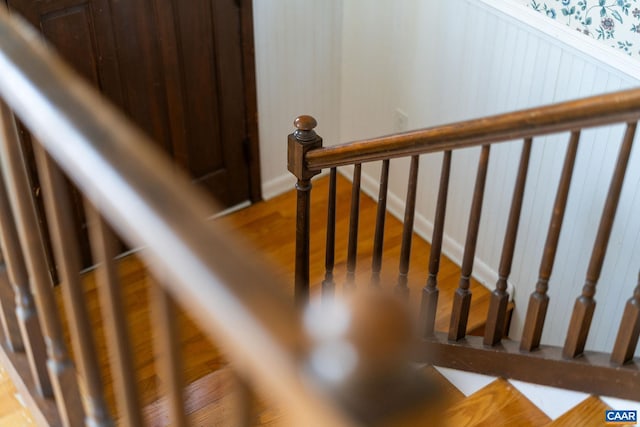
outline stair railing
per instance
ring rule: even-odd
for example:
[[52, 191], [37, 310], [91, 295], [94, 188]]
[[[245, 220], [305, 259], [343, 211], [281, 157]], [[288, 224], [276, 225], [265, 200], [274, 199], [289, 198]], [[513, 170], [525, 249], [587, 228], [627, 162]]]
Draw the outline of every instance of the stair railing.
[[[253, 255], [218, 224], [206, 220], [215, 205], [138, 130], [65, 65], [25, 23], [0, 6], [0, 244], [4, 258], [0, 273], [1, 331], [0, 363], [9, 371], [38, 425], [142, 426], [144, 422], [132, 360], [133, 340], [126, 323], [115, 259], [119, 237], [132, 247], [143, 247], [139, 254], [159, 284], [151, 287], [151, 310], [155, 317], [157, 371], [164, 388], [172, 425], [187, 425], [179, 343], [174, 319], [176, 306], [183, 307], [223, 350], [243, 383], [267, 392], [298, 425], [341, 426], [369, 425], [404, 411], [401, 405], [380, 412], [379, 395], [371, 401], [368, 387], [378, 381], [404, 388], [406, 361], [400, 357], [382, 361], [369, 358], [358, 346], [362, 342], [356, 321], [328, 344], [323, 336], [314, 335], [314, 319], [303, 322], [304, 311], [294, 305], [268, 266]], [[98, 296], [109, 352], [117, 411], [110, 414], [81, 283], [78, 242], [72, 222], [71, 203], [66, 178], [78, 188], [83, 197], [94, 259], [97, 263]], [[73, 354], [68, 349], [61, 315], [63, 308], [56, 303], [15, 117], [33, 134], [33, 148], [39, 173]], [[358, 361], [327, 377], [319, 364], [336, 339], [358, 354]], [[424, 391], [409, 385], [409, 396], [421, 397]], [[402, 320], [402, 310], [396, 310], [390, 317]], [[252, 421], [243, 412], [245, 426]], [[340, 365], [344, 361], [333, 359], [329, 362]]]
[[[289, 136], [288, 167], [297, 179], [298, 206], [295, 289], [298, 301], [304, 303], [309, 293], [309, 231], [311, 178], [325, 169], [330, 169], [325, 279], [322, 290], [327, 297], [333, 295], [336, 284], [333, 272], [335, 261], [336, 167], [353, 165], [352, 192], [345, 289], [353, 289], [356, 266], [361, 165], [367, 162], [382, 161], [371, 271], [371, 285], [379, 286], [390, 158], [411, 157], [396, 293], [407, 296], [407, 283], [420, 155], [443, 152], [442, 169], [436, 207], [428, 274], [423, 291], [419, 316], [424, 340], [416, 359], [422, 362], [609, 396], [636, 399], [640, 396], [640, 374], [638, 360], [633, 357], [640, 333], [640, 286], [629, 300], [621, 320], [617, 340], [611, 353], [585, 352], [585, 346], [596, 304], [594, 298], [640, 114], [640, 88], [398, 134], [361, 140], [322, 148], [322, 138], [315, 134], [316, 120], [309, 116], [300, 116], [294, 123], [296, 131]], [[576, 299], [564, 347], [545, 346], [540, 344], [549, 298], [547, 292], [571, 182], [581, 131], [588, 128], [616, 124], [627, 124], [595, 240], [582, 294]], [[507, 283], [511, 269], [530, 156], [535, 137], [569, 131], [570, 138], [550, 222], [537, 284], [531, 296], [521, 341], [504, 340], [509, 297]], [[490, 151], [492, 144], [519, 139], [524, 141], [498, 270], [499, 278], [491, 297], [483, 338], [466, 336], [471, 298], [470, 281], [478, 236]], [[449, 328], [446, 333], [434, 331], [439, 292], [437, 279], [441, 254], [452, 153], [458, 149], [481, 146], [458, 287], [454, 295]]]

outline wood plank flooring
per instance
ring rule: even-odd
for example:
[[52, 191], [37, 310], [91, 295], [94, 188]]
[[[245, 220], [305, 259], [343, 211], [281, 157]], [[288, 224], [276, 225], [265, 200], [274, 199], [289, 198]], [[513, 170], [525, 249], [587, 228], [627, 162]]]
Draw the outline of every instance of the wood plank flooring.
[[[547, 425], [550, 427], [573, 427], [577, 426], [584, 427], [598, 427], [605, 424], [605, 411], [611, 408], [596, 396], [589, 396], [589, 397], [566, 413], [556, 419]], [[631, 426], [636, 424], [618, 424], [621, 426]]]
[[0, 366], [0, 426], [7, 427], [25, 426], [32, 423], [31, 416], [28, 411], [21, 403], [18, 397], [18, 393], [10, 379], [7, 372]]
[[[292, 292], [293, 282], [293, 261], [295, 257], [295, 193], [288, 192], [266, 202], [260, 202], [222, 219], [221, 222], [238, 231], [258, 256], [266, 256]], [[311, 199], [310, 278], [312, 292], [319, 292], [321, 283], [324, 277], [328, 179], [324, 177], [313, 181], [312, 200]], [[371, 260], [377, 203], [363, 193], [361, 197], [359, 227], [356, 284], [363, 287], [368, 286], [371, 269]], [[338, 292], [345, 278], [351, 190], [351, 183], [338, 174], [337, 197], [335, 268], [334, 273]], [[386, 220], [381, 283], [383, 287], [390, 289], [396, 285], [403, 223], [387, 213]], [[444, 332], [448, 329], [453, 294], [458, 285], [461, 269], [446, 257], [442, 257], [439, 277], [440, 299], [437, 314], [436, 329]], [[417, 314], [422, 291], [428, 275], [428, 259], [431, 245], [414, 233], [411, 255], [409, 277], [410, 299]], [[490, 292], [473, 278], [471, 282], [472, 304], [467, 331], [473, 331], [483, 326], [487, 312]]]
[[504, 379], [499, 379], [449, 408], [446, 419], [449, 425], [461, 427], [468, 426], [485, 427], [508, 427], [512, 426], [527, 427], [536, 427], [543, 426], [551, 421], [546, 415]]

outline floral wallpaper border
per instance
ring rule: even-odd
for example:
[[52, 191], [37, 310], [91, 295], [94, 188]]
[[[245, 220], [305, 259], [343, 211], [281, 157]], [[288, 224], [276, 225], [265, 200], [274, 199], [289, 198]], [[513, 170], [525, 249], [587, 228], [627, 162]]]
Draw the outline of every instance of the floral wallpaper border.
[[640, 0], [515, 0], [534, 10], [544, 14], [548, 17], [575, 29], [586, 37], [590, 37], [640, 60]]

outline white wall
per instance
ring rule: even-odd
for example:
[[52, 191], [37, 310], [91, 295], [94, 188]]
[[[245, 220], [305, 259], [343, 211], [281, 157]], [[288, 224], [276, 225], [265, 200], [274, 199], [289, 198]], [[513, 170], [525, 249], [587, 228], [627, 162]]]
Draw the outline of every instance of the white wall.
[[[514, 4], [507, 0], [389, 1], [385, 0], [279, 1], [254, 1], [263, 188], [267, 197], [292, 187], [285, 165], [285, 138], [297, 113], [310, 113], [319, 119], [318, 131], [327, 144], [394, 132], [394, 110], [398, 108], [407, 113], [409, 128], [418, 128], [637, 86], [640, 67], [629, 59], [603, 54], [601, 46], [582, 45], [577, 48], [561, 43], [559, 39], [573, 40], [572, 31], [518, 5], [530, 26], [487, 5]], [[584, 132], [550, 289], [551, 302], [543, 341], [562, 345], [574, 299], [579, 295], [622, 131], [618, 128]], [[640, 265], [640, 159], [640, 147], [634, 148], [596, 298], [598, 304], [587, 347], [610, 348], [625, 300], [631, 295]], [[535, 141], [511, 279], [515, 287], [516, 310], [511, 337], [519, 339], [529, 294], [533, 290], [568, 135], [560, 135]], [[492, 289], [494, 285], [521, 142], [493, 146], [474, 275]], [[444, 249], [453, 260], [461, 260], [479, 148], [454, 153]], [[422, 157], [416, 230], [430, 239], [440, 167], [441, 154]], [[406, 160], [392, 162], [389, 209], [401, 218], [406, 187]], [[364, 190], [375, 193], [379, 166], [366, 165], [363, 180]], [[608, 59], [604, 62], [593, 59], [591, 52]]]
[[[554, 102], [638, 85], [638, 80], [608, 66], [540, 31], [475, 0], [449, 0], [443, 3], [406, 0], [400, 2], [370, 1], [344, 0], [341, 117], [341, 140], [348, 140], [394, 132], [393, 112], [397, 107], [408, 114], [410, 128], [417, 128]], [[562, 345], [574, 299], [579, 295], [622, 132], [620, 128], [584, 132], [582, 139], [565, 221], [549, 291], [551, 301], [543, 341]], [[596, 297], [598, 305], [587, 347], [607, 348], [612, 345], [624, 302], [632, 293], [640, 266], [640, 166], [640, 148], [635, 146]], [[518, 340], [529, 296], [536, 282], [539, 263], [568, 134], [535, 140], [511, 280], [515, 286], [516, 311], [511, 335]], [[490, 288], [494, 287], [521, 142], [493, 146], [474, 274]], [[461, 260], [479, 148], [454, 153], [447, 218], [445, 250], [453, 260]], [[440, 167], [441, 155], [423, 156], [421, 163], [421, 184], [418, 199], [417, 231], [430, 239]], [[406, 162], [393, 162], [390, 209], [400, 216], [406, 187]], [[375, 192], [378, 170], [368, 166], [364, 180], [368, 191]]]
[[253, 0], [254, 22], [261, 167], [263, 195], [267, 199], [283, 191], [293, 188], [293, 178], [286, 170], [286, 137], [292, 130], [295, 117], [302, 114], [311, 114], [319, 121], [317, 130], [325, 139], [325, 144], [338, 142], [339, 124], [339, 112], [342, 0], [317, 1], [313, 0]]

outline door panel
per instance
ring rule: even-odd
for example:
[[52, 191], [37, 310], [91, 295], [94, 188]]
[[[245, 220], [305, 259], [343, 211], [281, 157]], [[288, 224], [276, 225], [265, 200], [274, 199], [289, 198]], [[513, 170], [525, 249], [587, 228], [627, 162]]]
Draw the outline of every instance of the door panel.
[[[189, 168], [197, 180], [206, 180], [211, 172], [224, 168], [223, 154], [221, 145], [222, 125], [218, 102], [219, 97], [218, 76], [214, 54], [214, 42], [212, 26], [211, 2], [203, 0], [194, 0], [186, 5], [183, 1], [176, 4], [176, 19], [177, 37], [181, 53], [180, 58], [183, 75], [185, 110], [186, 138], [178, 143], [177, 149], [186, 154]], [[198, 88], [208, 88], [204, 92]], [[198, 157], [198, 153], [204, 154]]]
[[9, 7], [25, 16], [59, 51], [64, 58], [117, 105], [172, 157], [191, 174], [195, 182], [207, 189], [225, 207], [250, 199], [250, 172], [245, 149], [248, 123], [243, 62], [243, 38], [240, 3], [233, 0], [135, 0], [119, 1], [97, 0], [51, 0], [46, 2], [29, 0], [9, 0]]
[[[10, 9], [23, 15], [58, 51], [76, 70], [120, 108], [184, 169], [192, 176], [194, 182], [213, 195], [224, 208], [247, 200], [259, 200], [259, 167], [257, 161], [255, 82], [252, 53], [251, 0], [46, 0], [7, 0]], [[91, 261], [81, 200], [78, 194], [74, 193], [76, 222], [85, 266], [89, 266]], [[31, 158], [32, 182], [42, 219], [45, 223], [34, 162]], [[253, 160], [247, 156], [247, 135], [253, 135], [250, 147]], [[30, 139], [25, 131], [23, 140], [28, 156]]]
[[[188, 168], [199, 183], [210, 190], [221, 200], [228, 200], [228, 206], [249, 198], [240, 199], [238, 195], [249, 191], [248, 175], [242, 167], [236, 167], [241, 162], [233, 159], [244, 159], [243, 144], [246, 133], [242, 61], [240, 22], [240, 11], [233, 0], [193, 0], [189, 2], [175, 2], [177, 37], [181, 52], [180, 56], [184, 87], [186, 138], [177, 142], [175, 150], [187, 153]], [[220, 185], [220, 181], [229, 183], [225, 186]]]
[[73, 46], [73, 53], [67, 53], [66, 58], [74, 67], [78, 72], [91, 82], [97, 83], [98, 81], [95, 52], [96, 53], [92, 18], [87, 4], [80, 4], [80, 5], [54, 12], [46, 14], [42, 17], [41, 24], [42, 32], [48, 40], [57, 46]]
[[172, 154], [166, 97], [166, 90], [160, 56], [160, 44], [157, 38], [157, 29], [154, 17], [148, 12], [152, 9], [150, 0], [129, 0], [111, 2], [112, 30], [116, 49], [114, 55], [117, 59], [120, 80], [122, 85], [123, 101], [123, 108], [136, 123], [143, 129], [162, 147], [170, 154]]

